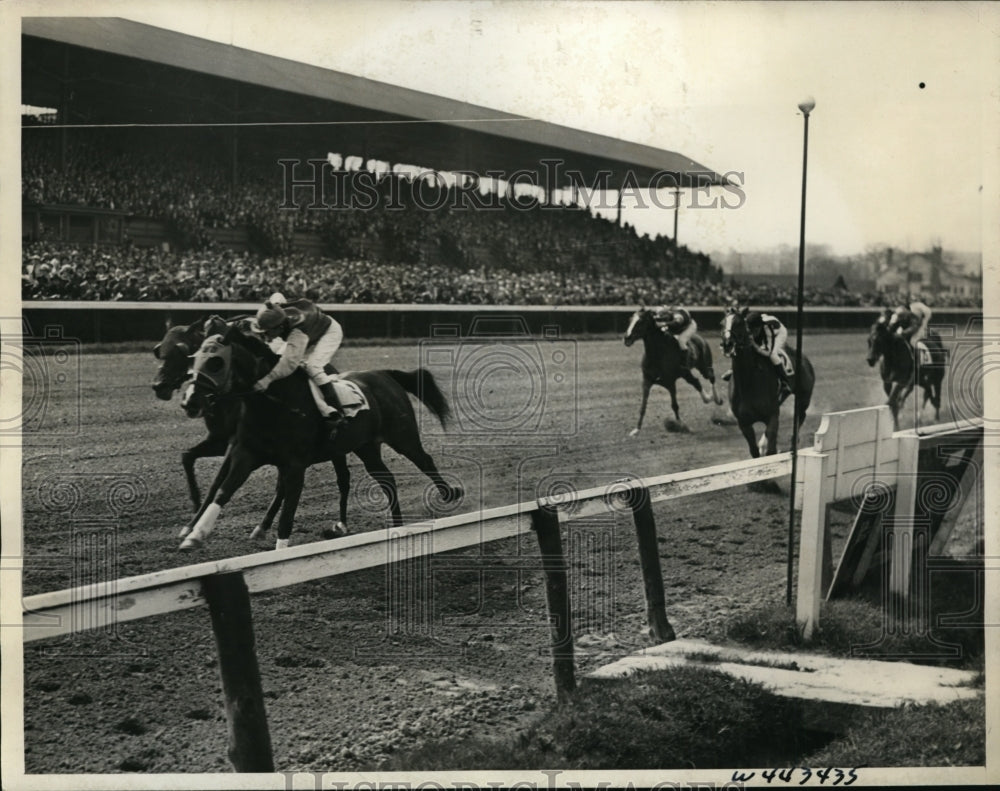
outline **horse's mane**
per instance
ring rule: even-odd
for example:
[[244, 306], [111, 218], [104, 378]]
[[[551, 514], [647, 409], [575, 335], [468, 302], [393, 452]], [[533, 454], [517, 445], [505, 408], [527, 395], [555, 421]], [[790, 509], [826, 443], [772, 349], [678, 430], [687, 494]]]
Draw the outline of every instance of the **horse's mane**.
[[226, 342], [240, 346], [248, 352], [254, 357], [270, 363], [276, 362], [279, 355], [272, 350], [268, 344], [256, 336], [245, 334], [235, 325], [231, 325], [225, 336]]

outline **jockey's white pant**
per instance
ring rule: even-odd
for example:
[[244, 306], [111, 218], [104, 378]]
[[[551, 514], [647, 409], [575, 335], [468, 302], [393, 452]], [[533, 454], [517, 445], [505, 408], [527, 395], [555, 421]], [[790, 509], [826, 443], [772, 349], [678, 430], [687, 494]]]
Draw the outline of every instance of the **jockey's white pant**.
[[338, 351], [343, 339], [343, 332], [338, 322], [333, 321], [328, 329], [307, 352], [302, 362], [302, 366], [317, 385], [321, 386], [335, 379], [324, 370], [326, 365], [330, 363], [334, 354]]
[[686, 328], [676, 336], [682, 351], [686, 351], [689, 342], [697, 330], [697, 325], [693, 318], [687, 328]]
[[765, 333], [765, 337], [771, 341], [768, 350], [768, 357], [774, 365], [782, 364], [782, 358], [780, 352], [784, 350], [788, 334], [787, 328], [782, 327], [773, 333]]

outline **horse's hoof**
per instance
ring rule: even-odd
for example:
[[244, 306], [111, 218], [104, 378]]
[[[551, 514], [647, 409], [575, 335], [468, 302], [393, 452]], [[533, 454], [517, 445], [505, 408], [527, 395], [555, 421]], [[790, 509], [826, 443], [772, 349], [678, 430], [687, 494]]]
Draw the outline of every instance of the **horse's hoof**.
[[203, 544], [202, 540], [194, 537], [187, 537], [179, 546], [179, 550], [185, 551], [202, 548]]
[[633, 428], [628, 434], [629, 437], [633, 437], [637, 436], [639, 432], [639, 428]]
[[450, 490], [449, 494], [445, 501], [449, 503], [457, 502], [463, 498], [465, 493], [463, 487], [459, 486], [452, 486]]
[[188, 536], [192, 529], [193, 525], [185, 525], [181, 530], [178, 537], [182, 539]]
[[328, 527], [323, 529], [322, 536], [325, 539], [333, 539], [346, 536], [349, 532], [347, 525], [342, 522], [338, 521], [333, 528]]

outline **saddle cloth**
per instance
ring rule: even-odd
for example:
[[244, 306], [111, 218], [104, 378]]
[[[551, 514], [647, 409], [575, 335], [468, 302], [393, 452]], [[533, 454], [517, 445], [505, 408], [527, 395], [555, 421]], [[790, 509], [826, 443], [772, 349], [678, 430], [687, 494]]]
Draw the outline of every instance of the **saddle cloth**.
[[931, 365], [933, 361], [930, 350], [924, 341], [920, 340], [916, 345], [917, 352], [919, 356], [919, 365]]
[[794, 373], [794, 368], [792, 359], [784, 349], [779, 349], [778, 352], [784, 371], [788, 376], [792, 376]]
[[[370, 405], [360, 388], [353, 382], [341, 378], [333, 380], [332, 384], [343, 409], [344, 416], [348, 418], [353, 417], [361, 411], [369, 409]], [[309, 384], [315, 402], [322, 415], [325, 417], [332, 413], [333, 409], [326, 402], [317, 385], [310, 379]]]

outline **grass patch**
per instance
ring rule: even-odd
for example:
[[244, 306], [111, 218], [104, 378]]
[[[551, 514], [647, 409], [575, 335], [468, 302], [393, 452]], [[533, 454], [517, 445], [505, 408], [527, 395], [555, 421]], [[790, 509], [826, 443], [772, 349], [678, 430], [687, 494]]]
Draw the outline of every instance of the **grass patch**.
[[399, 754], [375, 769], [390, 771], [513, 769], [526, 766], [542, 766], [572, 769], [706, 769], [736, 766], [781, 765], [818, 746], [814, 737], [799, 730], [795, 704], [767, 693], [761, 685], [737, 679], [709, 668], [678, 667], [633, 675], [627, 679], [584, 683], [571, 701], [537, 719], [517, 736], [502, 739], [477, 739], [426, 744], [410, 752]]
[[797, 627], [794, 610], [781, 605], [763, 607], [736, 615], [724, 626], [725, 639], [755, 647], [779, 650], [808, 649], [846, 658], [903, 659], [918, 664], [937, 664], [969, 669], [981, 669], [984, 660], [983, 631], [981, 626], [970, 626], [933, 628], [926, 634], [893, 632], [888, 630], [883, 609], [864, 600], [855, 599], [827, 602], [821, 607], [820, 625], [811, 642], [805, 644]]
[[833, 741], [810, 756], [808, 766], [981, 766], [985, 764], [985, 701], [979, 698], [949, 704], [902, 708], [891, 711], [866, 714], [844, 736]]

